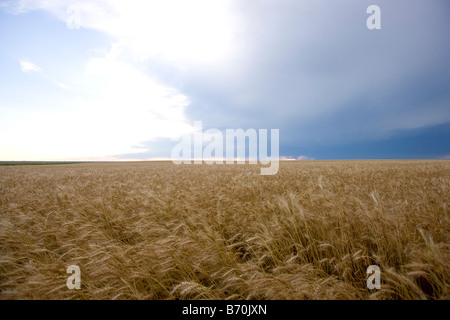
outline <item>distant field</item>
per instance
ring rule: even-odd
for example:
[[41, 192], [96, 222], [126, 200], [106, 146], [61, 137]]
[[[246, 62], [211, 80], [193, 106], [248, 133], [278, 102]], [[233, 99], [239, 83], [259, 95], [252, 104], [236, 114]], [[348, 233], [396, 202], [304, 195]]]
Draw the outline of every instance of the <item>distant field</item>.
[[0, 161], [0, 166], [8, 166], [27, 165], [52, 165], [71, 164], [75, 164], [80, 163], [82, 162], [65, 162], [47, 161]]
[[[274, 176], [261, 176], [257, 165], [175, 165], [169, 162], [115, 163], [85, 163], [60, 166], [0, 166], [0, 299], [449, 299], [450, 280], [450, 161], [386, 161], [302, 161], [282, 162], [278, 174]], [[81, 270], [81, 290], [69, 290], [66, 286], [68, 265], [78, 265]], [[381, 271], [381, 289], [368, 290], [366, 269], [370, 265], [378, 265]]]

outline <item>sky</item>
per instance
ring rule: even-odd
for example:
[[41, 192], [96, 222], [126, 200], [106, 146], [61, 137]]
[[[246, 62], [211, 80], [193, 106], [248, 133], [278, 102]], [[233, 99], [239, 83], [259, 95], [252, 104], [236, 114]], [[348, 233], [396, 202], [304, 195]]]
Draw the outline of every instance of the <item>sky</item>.
[[[204, 129], [279, 129], [280, 156], [285, 159], [450, 159], [450, 2], [446, 0], [370, 0], [314, 1], [292, 0], [97, 0], [0, 0], [0, 161], [65, 160], [134, 160], [167, 159], [173, 147], [183, 135], [192, 132], [195, 121], [202, 121]], [[380, 7], [380, 29], [369, 29], [366, 23], [371, 14], [366, 11], [371, 4]]]

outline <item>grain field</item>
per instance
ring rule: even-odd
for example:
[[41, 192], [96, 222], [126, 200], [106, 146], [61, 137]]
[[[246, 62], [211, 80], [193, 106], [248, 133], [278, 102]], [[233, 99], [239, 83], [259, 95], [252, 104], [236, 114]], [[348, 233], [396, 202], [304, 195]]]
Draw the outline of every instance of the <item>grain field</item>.
[[[445, 299], [449, 299], [450, 259], [450, 161], [401, 160], [359, 161], [282, 161], [278, 175], [262, 177], [256, 165], [175, 165], [169, 162], [103, 163], [56, 165], [0, 167], [0, 299]], [[79, 265], [81, 273], [81, 290], [69, 290], [65, 284], [69, 274], [65, 272], [69, 265]], [[378, 265], [381, 272], [381, 289], [367, 289], [367, 269], [370, 265]]]

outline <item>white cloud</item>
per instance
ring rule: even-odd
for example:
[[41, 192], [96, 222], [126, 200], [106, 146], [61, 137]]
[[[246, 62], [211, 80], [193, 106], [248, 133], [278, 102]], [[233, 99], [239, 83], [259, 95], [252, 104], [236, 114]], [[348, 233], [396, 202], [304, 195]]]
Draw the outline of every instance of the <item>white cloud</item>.
[[301, 155], [297, 157], [297, 160], [301, 161], [304, 160], [316, 160], [313, 158], [305, 155]]
[[19, 61], [22, 72], [28, 73], [29, 72], [39, 72], [43, 70], [40, 67], [33, 63], [27, 60], [21, 60]]
[[292, 156], [282, 156], [281, 155], [280, 160], [285, 161], [294, 161], [299, 160], [297, 161], [310, 160], [316, 160], [313, 158], [305, 155], [301, 155], [296, 158], [295, 158]]
[[295, 159], [291, 156], [280, 156], [280, 160], [283, 161], [295, 161]]
[[85, 75], [89, 82], [85, 89], [95, 93], [94, 98], [83, 99], [80, 104], [82, 112], [89, 114], [89, 118], [97, 120], [101, 118], [108, 119], [107, 123], [97, 124], [105, 129], [109, 128], [107, 132], [121, 128], [127, 128], [120, 133], [125, 139], [118, 137], [131, 145], [156, 137], [178, 137], [190, 126], [182, 125], [185, 121], [184, 110], [189, 103], [189, 99], [177, 90], [159, 83], [132, 65], [116, 60], [112, 60], [105, 58], [92, 58], [87, 65]]
[[72, 29], [85, 28], [100, 31], [111, 36], [112, 41], [130, 50], [138, 59], [157, 58], [163, 59], [183, 65], [193, 63], [206, 63], [217, 62], [225, 58], [231, 50], [232, 34], [236, 24], [231, 14], [230, 2], [225, 0], [163, 0], [131, 0], [127, 1], [119, 0], [88, 1], [56, 0], [22, 0], [14, 7], [10, 9], [14, 12], [20, 13], [38, 9], [49, 11], [61, 20], [66, 22], [68, 28]]
[[[26, 114], [12, 113], [16, 120], [12, 120], [10, 125], [0, 128], [0, 135], [8, 133], [9, 139], [0, 142], [3, 158], [25, 160], [44, 160], [111, 159], [111, 155], [146, 152], [146, 149], [139, 148], [140, 143], [159, 137], [168, 138], [176, 138], [192, 130], [184, 114], [184, 109], [189, 103], [189, 99], [177, 90], [158, 83], [135, 67], [115, 59], [102, 57], [90, 59], [82, 75], [77, 79], [79, 83], [70, 90], [71, 99], [61, 110], [48, 113], [37, 109]], [[20, 122], [20, 127], [11, 124]]]
[[[71, 98], [59, 113], [45, 114], [37, 109], [20, 118], [22, 130], [25, 126], [28, 132], [34, 132], [32, 137], [12, 125], [8, 128], [11, 138], [4, 150], [10, 150], [8, 158], [23, 159], [99, 159], [118, 154], [146, 152], [140, 147], [140, 143], [156, 138], [170, 138], [175, 139], [192, 130], [192, 125], [185, 117], [185, 108], [190, 103], [189, 98], [176, 89], [159, 82], [140, 69], [138, 65], [141, 58], [158, 57], [182, 64], [204, 59], [208, 61], [219, 57], [226, 41], [223, 34], [218, 33], [220, 7], [208, 1], [194, 1], [189, 3], [169, 0], [170, 4], [159, 1], [133, 1], [125, 6], [122, 1], [32, 1], [22, 0], [14, 9], [15, 14], [37, 9], [49, 11], [61, 20], [79, 24], [79, 27], [100, 31], [110, 36], [111, 46], [110, 50], [94, 50], [86, 62], [84, 71], [61, 82], [45, 75], [51, 82], [67, 91]], [[20, 64], [24, 72], [41, 71], [40, 67], [24, 59]], [[215, 11], [215, 15], [209, 16], [201, 11], [208, 8]]]
[[54, 80], [52, 77], [45, 75], [42, 76], [47, 79], [55, 85], [65, 90], [70, 90], [70, 88], [65, 84], [61, 82]]

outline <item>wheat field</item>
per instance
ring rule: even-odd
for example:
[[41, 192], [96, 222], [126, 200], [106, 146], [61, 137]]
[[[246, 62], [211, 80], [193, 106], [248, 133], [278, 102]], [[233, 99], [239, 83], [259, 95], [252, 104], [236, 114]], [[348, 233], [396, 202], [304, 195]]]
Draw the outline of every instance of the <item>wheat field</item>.
[[[262, 177], [256, 165], [176, 165], [169, 162], [98, 163], [84, 164], [0, 167], [0, 299], [322, 299], [449, 299], [450, 255], [450, 221], [449, 216], [450, 182], [450, 160], [397, 160], [359, 161], [282, 161], [278, 175]], [[79, 265], [81, 273], [81, 290], [69, 290], [66, 285], [69, 265]], [[370, 264], [379, 266], [381, 273], [381, 289], [367, 289], [367, 268]]]

